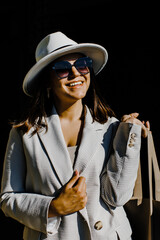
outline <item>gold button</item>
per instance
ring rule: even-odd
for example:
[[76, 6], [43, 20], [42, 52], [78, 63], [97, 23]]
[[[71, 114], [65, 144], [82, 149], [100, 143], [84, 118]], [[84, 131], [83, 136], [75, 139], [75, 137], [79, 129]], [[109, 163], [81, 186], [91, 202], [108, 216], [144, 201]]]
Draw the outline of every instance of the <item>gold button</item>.
[[130, 140], [130, 144], [133, 144], [135, 141], [132, 137]]
[[129, 147], [133, 147], [135, 145], [133, 143], [129, 143], [128, 145]]
[[97, 221], [94, 226], [94, 227], [96, 230], [100, 230], [103, 226], [102, 222], [101, 221]]
[[131, 135], [131, 139], [132, 137], [134, 139], [136, 136], [135, 132], [134, 134], [133, 132]]

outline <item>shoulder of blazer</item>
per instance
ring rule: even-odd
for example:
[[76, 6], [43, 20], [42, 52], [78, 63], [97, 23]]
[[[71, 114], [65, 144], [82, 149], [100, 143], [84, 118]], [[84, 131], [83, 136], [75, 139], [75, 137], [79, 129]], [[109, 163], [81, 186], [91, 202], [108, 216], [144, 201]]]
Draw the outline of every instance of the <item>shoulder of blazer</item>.
[[104, 123], [100, 123], [95, 120], [93, 120], [93, 118], [89, 109], [85, 104], [86, 109], [85, 124], [86, 125], [88, 126], [89, 125], [91, 126], [96, 130], [104, 129], [104, 131], [108, 129], [107, 128], [111, 125], [115, 125], [116, 127], [117, 123], [119, 126], [119, 120], [117, 118], [113, 117], [108, 117], [108, 120]]
[[116, 132], [117, 128], [118, 128], [119, 124], [120, 123], [118, 119], [114, 117], [109, 117], [106, 123], [103, 124], [95, 121], [96, 122], [93, 122], [94, 127], [96, 130], [100, 130], [100, 129], [104, 131], [102, 132], [105, 132], [109, 130], [110, 129], [112, 129], [112, 131]]

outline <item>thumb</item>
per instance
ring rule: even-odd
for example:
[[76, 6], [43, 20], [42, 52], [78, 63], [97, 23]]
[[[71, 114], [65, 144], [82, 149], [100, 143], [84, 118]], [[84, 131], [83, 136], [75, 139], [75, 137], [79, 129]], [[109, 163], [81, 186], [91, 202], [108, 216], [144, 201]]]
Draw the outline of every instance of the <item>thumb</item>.
[[75, 170], [72, 177], [66, 185], [66, 189], [72, 188], [78, 179], [79, 177], [79, 172], [76, 170]]

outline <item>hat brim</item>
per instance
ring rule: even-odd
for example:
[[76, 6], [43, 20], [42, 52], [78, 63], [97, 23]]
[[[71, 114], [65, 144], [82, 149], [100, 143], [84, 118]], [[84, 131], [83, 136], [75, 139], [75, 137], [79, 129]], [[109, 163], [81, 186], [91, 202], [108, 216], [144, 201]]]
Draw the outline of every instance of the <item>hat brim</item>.
[[107, 62], [108, 58], [108, 54], [105, 48], [97, 44], [89, 43], [80, 43], [82, 44], [77, 44], [60, 49], [53, 52], [44, 57], [35, 64], [29, 71], [26, 75], [23, 82], [23, 90], [25, 94], [31, 97], [32, 97], [33, 88], [35, 81], [36, 83], [38, 82], [34, 80], [38, 78], [37, 77], [45, 67], [53, 61], [62, 56], [72, 53], [81, 53], [89, 57], [93, 60], [93, 69], [95, 74], [98, 74], [104, 67]]

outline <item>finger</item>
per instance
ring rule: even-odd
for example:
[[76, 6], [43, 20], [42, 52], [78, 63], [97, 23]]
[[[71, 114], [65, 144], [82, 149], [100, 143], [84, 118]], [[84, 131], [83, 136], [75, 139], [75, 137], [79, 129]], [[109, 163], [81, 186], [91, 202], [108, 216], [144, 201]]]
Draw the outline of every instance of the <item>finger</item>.
[[[145, 125], [142, 125], [142, 137], [146, 138], [148, 136], [149, 128], [148, 127], [150, 127], [147, 125], [146, 127]], [[148, 126], [148, 127], [147, 126]]]
[[79, 173], [76, 169], [76, 171], [74, 171], [72, 178], [70, 180], [66, 185], [66, 189], [72, 188], [75, 184], [79, 178]]
[[146, 129], [142, 129], [142, 137], [145, 138], [148, 136], [148, 130]]
[[132, 117], [137, 118], [139, 115], [140, 114], [136, 112], [134, 113], [128, 114]]
[[144, 122], [144, 125], [142, 127], [142, 137], [146, 138], [148, 135], [149, 130], [150, 132], [150, 124], [148, 120], [145, 124]]
[[139, 113], [135, 112], [136, 113], [132, 113], [127, 115], [127, 114], [122, 116], [121, 121], [124, 122], [131, 118], [137, 118], [139, 115]]
[[145, 121], [142, 121], [142, 123], [146, 128], [150, 130], [150, 122], [148, 120], [145, 124]]
[[150, 122], [148, 120], [146, 123], [146, 127], [149, 131], [150, 129]]
[[124, 122], [130, 118], [132, 117], [129, 115], [123, 115], [121, 119], [122, 122]]
[[86, 192], [86, 179], [83, 177], [79, 177], [79, 178], [75, 187], [77, 189], [80, 191]]

